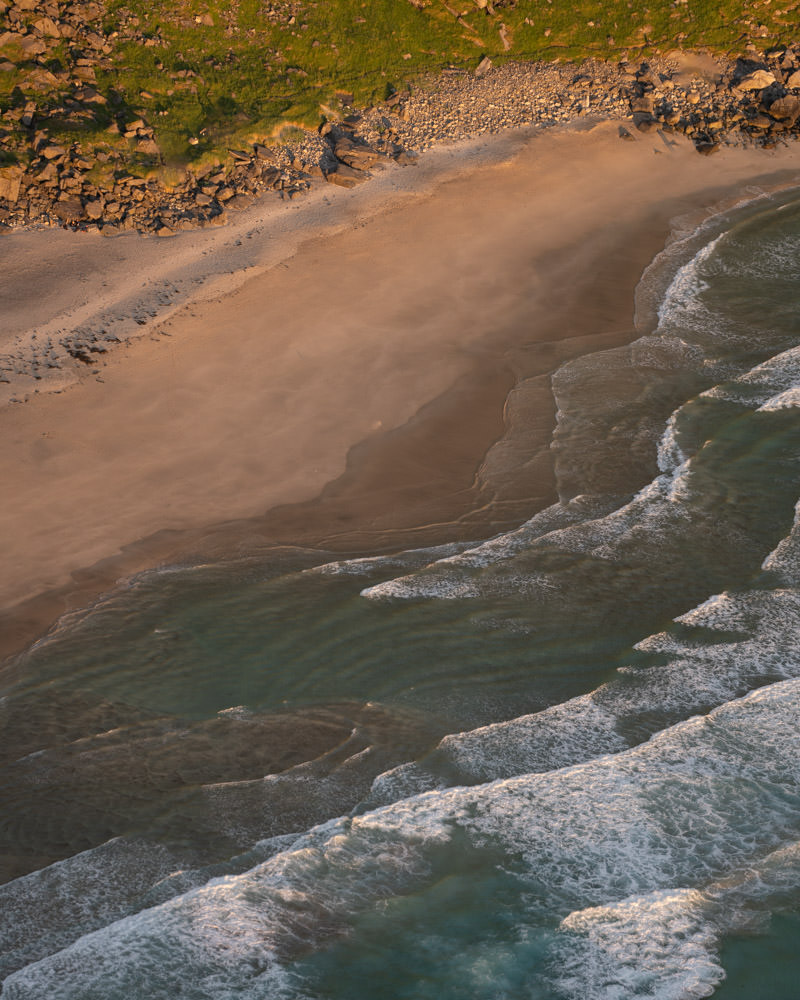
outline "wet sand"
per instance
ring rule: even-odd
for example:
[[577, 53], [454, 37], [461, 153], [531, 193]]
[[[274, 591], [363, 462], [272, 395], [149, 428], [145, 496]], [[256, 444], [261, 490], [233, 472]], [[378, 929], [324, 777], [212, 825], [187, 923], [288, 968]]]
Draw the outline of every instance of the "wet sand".
[[[769, 188], [800, 182], [800, 149], [726, 151], [700, 158], [689, 144], [651, 133], [623, 143], [613, 122], [592, 127], [497, 137], [424, 156], [421, 167], [390, 171], [354, 192], [319, 191], [304, 205], [256, 206], [227, 229], [159, 241], [35, 233], [3, 238], [0, 253], [18, 269], [0, 298], [10, 319], [6, 341], [23, 352], [31, 337], [75, 325], [131, 332], [133, 308], [151, 318], [143, 336], [117, 347], [98, 370], [56, 371], [51, 388], [0, 409], [0, 451], [5, 472], [0, 487], [0, 655], [22, 648], [64, 611], [79, 607], [132, 572], [163, 563], [249, 553], [278, 543], [355, 553], [486, 535], [518, 522], [552, 501], [556, 491], [548, 447], [556, 415], [548, 377], [564, 360], [632, 339], [634, 292], [643, 270], [664, 245], [677, 217], [688, 228], [712, 212]], [[30, 383], [8, 389], [21, 399]], [[33, 303], [26, 327], [26, 297]]]

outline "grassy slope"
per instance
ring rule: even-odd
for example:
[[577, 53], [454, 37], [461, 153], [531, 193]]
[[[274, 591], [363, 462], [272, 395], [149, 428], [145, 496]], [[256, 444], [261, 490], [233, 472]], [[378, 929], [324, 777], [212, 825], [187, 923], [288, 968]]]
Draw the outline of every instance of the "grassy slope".
[[[176, 166], [255, 136], [276, 137], [289, 122], [315, 127], [325, 106], [336, 106], [345, 91], [357, 106], [379, 101], [422, 74], [449, 66], [473, 68], [484, 53], [494, 60], [525, 59], [646, 57], [648, 51], [681, 46], [741, 54], [749, 40], [763, 49], [793, 39], [800, 20], [798, 0], [720, 0], [653, 0], [648, 7], [622, 0], [601, 3], [578, 0], [497, 0], [485, 10], [474, 0], [161, 0], [107, 0], [103, 24], [113, 49], [106, 68], [96, 76], [99, 92], [120, 102], [153, 125], [167, 164]], [[27, 76], [20, 72], [0, 74], [0, 104], [42, 94], [26, 94]], [[100, 132], [111, 118], [98, 113], [96, 123], [86, 123], [85, 133]], [[68, 70], [70, 58], [65, 46], [57, 60]], [[73, 137], [75, 122], [62, 130], [65, 141]]]

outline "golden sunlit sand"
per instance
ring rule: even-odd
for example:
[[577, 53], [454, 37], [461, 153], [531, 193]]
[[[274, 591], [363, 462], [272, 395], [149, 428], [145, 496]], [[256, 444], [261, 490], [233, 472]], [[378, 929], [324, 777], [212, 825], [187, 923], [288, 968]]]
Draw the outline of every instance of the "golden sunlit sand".
[[244, 552], [276, 541], [355, 552], [484, 535], [519, 521], [555, 497], [549, 447], [555, 416], [548, 375], [566, 359], [632, 339], [635, 285], [680, 216], [695, 223], [715, 210], [800, 179], [800, 151], [794, 146], [776, 150], [724, 149], [712, 157], [699, 157], [691, 144], [652, 133], [621, 142], [616, 122], [586, 128], [500, 136], [424, 157], [420, 168], [395, 168], [354, 192], [318, 192], [302, 203], [253, 207], [230, 228], [187, 234], [165, 241], [41, 232], [6, 236], [0, 250], [8, 265], [1, 296], [8, 323], [3, 346], [24, 350], [33, 332], [56, 331], [77, 320], [98, 324], [101, 312], [122, 317], [129, 297], [194, 266], [197, 288], [156, 313], [144, 336], [116, 348], [98, 374], [55, 372], [53, 384], [2, 387], [25, 402], [8, 402], [0, 411], [3, 471], [0, 487], [2, 650], [8, 652], [31, 640], [64, 611], [82, 604], [124, 576], [160, 562]]

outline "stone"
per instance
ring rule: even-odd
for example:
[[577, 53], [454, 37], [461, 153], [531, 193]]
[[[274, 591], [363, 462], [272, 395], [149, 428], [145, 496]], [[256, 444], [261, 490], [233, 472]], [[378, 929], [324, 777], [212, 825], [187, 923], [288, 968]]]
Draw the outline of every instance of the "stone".
[[800, 70], [795, 70], [787, 79], [785, 85], [789, 89], [800, 89]]
[[738, 81], [736, 85], [740, 90], [747, 91], [752, 91], [765, 89], [776, 82], [775, 75], [771, 72], [764, 70], [757, 70]]
[[85, 204], [84, 208], [86, 216], [90, 219], [97, 220], [101, 218], [103, 214], [103, 202], [99, 199], [94, 200], [88, 200]]
[[253, 197], [247, 194], [239, 193], [226, 202], [225, 208], [228, 210], [238, 211], [246, 208], [253, 203]]
[[42, 35], [51, 38], [57, 39], [61, 37], [61, 33], [58, 27], [50, 17], [45, 17], [34, 22], [34, 28]]
[[340, 163], [335, 171], [326, 172], [325, 179], [330, 183], [347, 188], [351, 188], [362, 182], [366, 179], [366, 175], [362, 172], [354, 169], [345, 164]]
[[718, 142], [698, 142], [695, 147], [698, 153], [705, 156], [711, 155], [719, 151], [720, 146]]
[[491, 59], [487, 56], [483, 56], [479, 62], [475, 70], [475, 76], [479, 78], [483, 77], [492, 70], [493, 66]]
[[12, 166], [8, 167], [0, 168], [0, 197], [13, 204], [18, 200], [19, 193], [23, 171], [21, 167]]
[[337, 142], [334, 148], [334, 153], [339, 160], [349, 166], [361, 170], [365, 170], [372, 166], [381, 158], [380, 154], [370, 147], [358, 145], [347, 139], [343, 139]]
[[58, 171], [54, 163], [48, 161], [41, 171], [39, 171], [36, 177], [37, 181], [44, 183], [57, 180], [58, 175]]
[[630, 104], [632, 113], [643, 113], [648, 115], [652, 115], [654, 108], [654, 104], [653, 100], [650, 96], [646, 95], [644, 96], [632, 98]]
[[151, 155], [156, 156], [160, 155], [161, 150], [157, 143], [151, 139], [146, 139], [138, 141], [137, 145], [137, 151], [146, 155]]
[[62, 198], [55, 204], [54, 209], [56, 216], [65, 222], [70, 222], [78, 220], [84, 217], [84, 209], [80, 199], [73, 197]]
[[800, 98], [794, 96], [788, 95], [773, 101], [769, 108], [769, 114], [774, 118], [781, 120], [787, 120], [793, 125], [800, 117]]
[[28, 55], [35, 56], [44, 54], [47, 50], [47, 46], [44, 41], [31, 34], [22, 38], [20, 46]]
[[628, 129], [623, 126], [619, 126], [618, 133], [620, 138], [627, 141], [635, 141], [633, 135]]
[[41, 155], [48, 160], [55, 160], [66, 156], [66, 151], [63, 147], [56, 145], [46, 145], [41, 151]]

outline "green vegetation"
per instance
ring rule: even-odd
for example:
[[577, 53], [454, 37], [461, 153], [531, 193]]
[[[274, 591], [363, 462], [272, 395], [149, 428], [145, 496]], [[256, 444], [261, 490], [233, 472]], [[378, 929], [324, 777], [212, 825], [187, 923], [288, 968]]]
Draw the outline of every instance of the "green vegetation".
[[290, 121], [314, 127], [325, 107], [336, 106], [342, 97], [360, 106], [380, 101], [422, 74], [451, 66], [472, 68], [485, 53], [497, 63], [507, 59], [614, 58], [654, 48], [706, 47], [738, 54], [749, 37], [763, 47], [778, 43], [797, 23], [797, 3], [780, 9], [780, 2], [718, 3], [705, 0], [672, 3], [656, 0], [648, 7], [621, 0], [599, 4], [594, 0], [523, 0], [479, 6], [474, 0], [326, 0], [304, 3], [274, 3], [247, 0], [231, 3], [171, 0], [156, 8], [143, 0], [116, 0], [109, 6], [105, 24], [112, 29], [116, 19], [138, 18], [144, 35], [160, 42], [149, 48], [135, 42], [121, 44], [114, 58], [114, 68], [103, 75], [103, 87], [116, 89], [155, 126], [159, 141], [168, 156], [191, 156], [190, 138], [200, 139], [195, 154], [232, 141], [238, 132], [269, 136], [280, 123]]
[[[115, 118], [144, 119], [153, 129], [167, 167], [177, 167], [255, 138], [270, 140], [287, 124], [315, 127], [323, 115], [350, 103], [361, 106], [381, 101], [423, 75], [449, 67], [474, 68], [483, 54], [495, 61], [638, 57], [680, 46], [742, 55], [749, 40], [763, 50], [792, 39], [800, 17], [800, 3], [771, 0], [740, 2], [701, 0], [654, 0], [647, 6], [625, 0], [422, 0], [167, 0], [155, 5], [148, 0], [108, 0], [94, 26], [106, 46], [90, 81], [107, 101], [82, 118], [74, 113], [59, 117], [58, 100], [51, 100], [48, 131], [62, 142], [115, 143], [106, 130]], [[65, 94], [64, 81], [78, 71], [75, 45], [62, 40], [48, 50], [46, 65], [22, 53], [14, 41], [0, 51], [15, 67], [0, 74], [0, 108], [20, 107], [29, 99], [47, 107], [48, 92]], [[129, 155], [148, 165], [130, 140]], [[42, 14], [32, 11], [25, 17], [32, 22]]]

